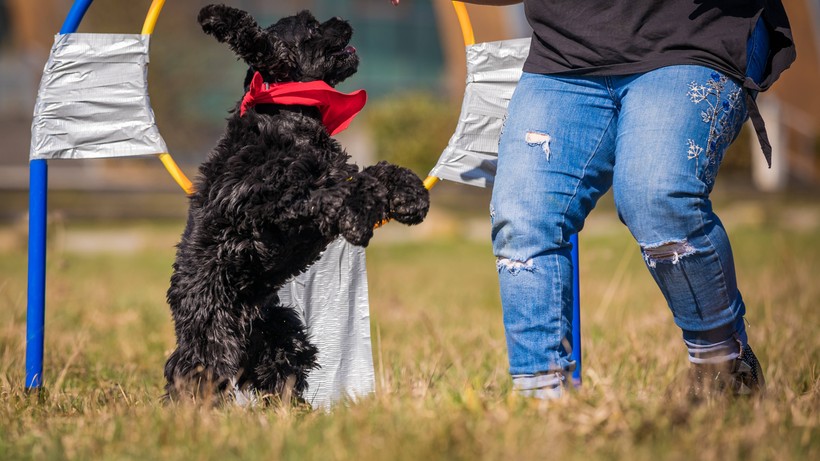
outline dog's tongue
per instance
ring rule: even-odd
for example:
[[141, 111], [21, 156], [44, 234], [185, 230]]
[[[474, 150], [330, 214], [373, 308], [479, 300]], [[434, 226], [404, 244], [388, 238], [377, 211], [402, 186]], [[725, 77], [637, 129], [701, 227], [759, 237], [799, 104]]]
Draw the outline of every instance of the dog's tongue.
[[345, 47], [345, 48], [334, 53], [334, 55], [351, 55], [356, 53], [356, 48], [350, 45], [349, 45]]

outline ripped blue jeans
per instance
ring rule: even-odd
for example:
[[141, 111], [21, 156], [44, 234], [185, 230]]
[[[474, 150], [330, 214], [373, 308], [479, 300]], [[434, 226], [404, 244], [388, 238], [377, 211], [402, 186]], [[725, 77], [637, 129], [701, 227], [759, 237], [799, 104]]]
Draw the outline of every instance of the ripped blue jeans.
[[491, 203], [493, 249], [496, 255], [511, 374], [518, 377], [574, 369], [570, 356], [572, 312], [572, 273], [569, 237], [583, 229], [584, 221], [600, 197], [612, 187], [618, 214], [639, 244], [648, 269], [664, 295], [677, 325], [687, 334], [742, 330], [745, 307], [737, 286], [732, 252], [725, 229], [711, 207], [710, 196], [722, 157], [747, 117], [745, 94], [736, 81], [706, 67], [689, 65], [665, 67], [642, 74], [622, 76], [567, 76], [524, 74], [513, 96], [500, 142], [498, 166]]

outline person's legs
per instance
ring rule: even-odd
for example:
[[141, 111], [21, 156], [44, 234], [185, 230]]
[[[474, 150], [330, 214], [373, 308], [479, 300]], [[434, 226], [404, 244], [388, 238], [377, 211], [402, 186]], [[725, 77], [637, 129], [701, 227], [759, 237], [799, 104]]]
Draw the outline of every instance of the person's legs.
[[753, 356], [747, 345], [743, 318], [745, 306], [737, 287], [732, 251], [725, 229], [713, 210], [709, 196], [726, 149], [737, 135], [747, 115], [743, 90], [736, 82], [715, 71], [699, 66], [672, 66], [639, 75], [613, 78], [621, 104], [613, 188], [619, 215], [640, 245], [648, 268], [666, 298], [676, 323], [682, 329], [692, 363], [728, 363], [744, 354]]
[[617, 79], [622, 104], [618, 134], [613, 190], [619, 215], [641, 246], [647, 266], [664, 294], [680, 329], [692, 331], [705, 331], [731, 324], [744, 313], [744, 306], [737, 289], [731, 248], [722, 224], [713, 211], [709, 196], [724, 152], [739, 130], [747, 114], [742, 89], [733, 81], [707, 68], [698, 66], [672, 66], [639, 75]]
[[511, 372], [515, 389], [527, 395], [546, 398], [561, 395], [563, 377], [576, 366], [570, 358], [572, 322], [572, 272], [569, 237], [581, 229], [584, 220], [599, 198], [611, 186], [615, 127], [617, 123], [616, 109], [603, 78], [569, 78], [524, 74], [511, 101], [499, 148], [499, 158], [491, 205], [493, 248], [496, 256]]

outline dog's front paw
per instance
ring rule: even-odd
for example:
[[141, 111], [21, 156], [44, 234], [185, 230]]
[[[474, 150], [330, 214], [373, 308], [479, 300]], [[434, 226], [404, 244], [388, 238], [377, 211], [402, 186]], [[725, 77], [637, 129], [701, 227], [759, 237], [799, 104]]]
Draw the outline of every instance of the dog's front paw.
[[419, 179], [415, 174], [410, 173], [416, 181], [406, 187], [394, 189], [391, 193], [390, 198], [390, 210], [388, 214], [390, 218], [404, 224], [412, 225], [421, 223], [426, 216], [429, 209], [429, 192], [423, 185]]
[[429, 192], [419, 177], [409, 169], [385, 162], [381, 162], [365, 169], [374, 176], [388, 189], [388, 217], [401, 223], [410, 225], [421, 223], [426, 216], [429, 209]]
[[341, 214], [339, 224], [338, 222], [340, 232], [343, 238], [353, 245], [366, 247], [373, 236], [374, 226], [374, 221], [378, 221], [377, 219], [369, 218], [365, 215], [353, 211], [348, 209]]
[[352, 177], [348, 182], [350, 192], [345, 199], [338, 215], [338, 228], [341, 235], [350, 243], [360, 246], [366, 246], [373, 235], [374, 226], [388, 218], [387, 210], [389, 193], [385, 185], [373, 176], [359, 174]]

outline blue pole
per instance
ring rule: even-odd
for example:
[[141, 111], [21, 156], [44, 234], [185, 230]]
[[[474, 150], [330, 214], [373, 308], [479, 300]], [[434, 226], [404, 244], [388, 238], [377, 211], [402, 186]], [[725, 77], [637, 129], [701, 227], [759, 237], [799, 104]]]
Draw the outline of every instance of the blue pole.
[[[48, 169], [46, 160], [39, 159], [30, 161], [29, 200], [28, 280], [26, 344], [26, 389], [35, 389], [43, 386], [43, 363], [45, 307], [45, 283], [47, 211]], [[72, 33], [76, 31], [83, 17], [93, 0], [75, 0], [60, 30], [60, 34]]]
[[578, 239], [578, 235], [576, 234], [569, 238], [572, 246], [571, 254], [573, 269], [573, 323], [572, 334], [573, 342], [572, 346], [571, 357], [577, 364], [572, 376], [574, 386], [580, 386], [582, 382], [582, 361], [581, 338], [580, 292], [579, 260]]
[[93, 0], [75, 0], [63, 24], [59, 33], [61, 34], [74, 33], [77, 29], [86, 12]]
[[47, 187], [47, 160], [32, 160], [30, 164], [29, 203], [29, 235], [28, 258], [28, 297], [26, 347], [26, 388], [38, 388], [42, 386], [42, 370], [44, 335], [45, 287], [46, 239]]

